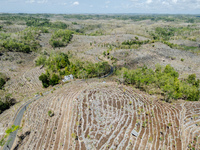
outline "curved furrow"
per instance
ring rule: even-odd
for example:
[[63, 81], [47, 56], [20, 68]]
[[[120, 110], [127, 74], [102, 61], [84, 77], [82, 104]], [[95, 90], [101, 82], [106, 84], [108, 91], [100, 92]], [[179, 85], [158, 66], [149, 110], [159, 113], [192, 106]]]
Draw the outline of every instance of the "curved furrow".
[[[31, 131], [30, 135], [27, 135], [19, 147], [19, 149], [43, 149], [62, 150], [73, 149], [77, 150], [96, 149], [128, 149], [143, 150], [166, 149], [175, 150], [199, 148], [200, 121], [199, 104], [188, 102], [172, 104], [157, 100], [155, 96], [150, 96], [133, 88], [111, 82], [90, 82], [86, 83], [81, 81], [75, 81], [65, 85], [61, 88], [38, 101], [33, 102], [27, 109], [22, 122], [23, 126], [22, 132]], [[54, 116], [49, 117], [48, 114], [49, 109], [54, 112]]]

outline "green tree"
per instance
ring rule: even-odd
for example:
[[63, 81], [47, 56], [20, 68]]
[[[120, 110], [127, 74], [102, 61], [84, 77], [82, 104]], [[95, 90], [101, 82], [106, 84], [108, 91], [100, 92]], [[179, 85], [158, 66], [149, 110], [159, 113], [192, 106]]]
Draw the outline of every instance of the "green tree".
[[35, 63], [36, 63], [36, 66], [43, 65], [45, 65], [46, 59], [47, 59], [46, 56], [42, 55], [40, 56], [39, 56]]
[[47, 88], [49, 85], [49, 79], [47, 75], [43, 73], [41, 73], [43, 74], [39, 76], [39, 80], [41, 80], [44, 88]]
[[53, 86], [57, 84], [58, 84], [60, 79], [58, 75], [54, 74], [53, 74], [51, 79], [50, 80], [49, 84]]
[[193, 86], [195, 84], [196, 80], [196, 74], [192, 74], [190, 75], [189, 75], [187, 79], [188, 83], [192, 84]]
[[173, 67], [170, 67], [172, 66], [168, 64], [168, 66], [167, 64], [163, 72], [167, 74], [169, 74], [174, 77], [178, 77], [177, 78], [179, 77], [178, 71], [177, 73]]
[[6, 82], [5, 79], [1, 78], [0, 79], [0, 89], [2, 89]]

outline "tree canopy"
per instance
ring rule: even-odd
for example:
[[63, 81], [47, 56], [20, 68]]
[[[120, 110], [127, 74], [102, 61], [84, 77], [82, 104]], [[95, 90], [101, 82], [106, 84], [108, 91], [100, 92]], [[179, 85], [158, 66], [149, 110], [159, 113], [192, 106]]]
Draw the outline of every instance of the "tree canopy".
[[194, 74], [189, 75], [187, 79], [183, 80], [178, 79], [179, 75], [171, 65], [166, 65], [164, 69], [161, 69], [161, 66], [158, 65], [155, 70], [149, 69], [146, 67], [139, 68], [135, 70], [130, 70], [126, 68], [123, 68], [117, 72], [118, 77], [126, 84], [132, 84], [136, 86], [138, 88], [144, 90], [149, 93], [151, 94], [156, 93], [164, 94], [165, 98], [166, 101], [170, 101], [170, 99], [186, 99], [192, 101], [198, 101], [200, 97], [199, 85], [200, 81], [199, 79], [196, 79], [196, 75]]
[[51, 46], [55, 48], [58, 47], [62, 47], [67, 46], [67, 44], [71, 41], [73, 32], [69, 30], [59, 30], [57, 31], [56, 31], [53, 33], [49, 42]]

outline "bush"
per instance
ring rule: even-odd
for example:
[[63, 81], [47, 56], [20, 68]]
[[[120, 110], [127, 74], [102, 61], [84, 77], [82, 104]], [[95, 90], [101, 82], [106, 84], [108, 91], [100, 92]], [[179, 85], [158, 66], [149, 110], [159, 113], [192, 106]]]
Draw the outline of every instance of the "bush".
[[122, 45], [130, 45], [128, 46], [133, 45], [139, 45], [139, 46], [143, 44], [146, 44], [150, 42], [149, 40], [141, 41], [138, 40], [138, 38], [133, 39], [135, 40], [129, 40], [122, 42]]
[[47, 88], [49, 85], [49, 78], [46, 74], [42, 73], [43, 74], [39, 76], [39, 80], [41, 80], [44, 88]]
[[0, 100], [0, 114], [5, 110], [10, 108], [10, 107], [9, 103], [5, 102], [5, 103]]
[[5, 140], [10, 134], [11, 133], [19, 129], [20, 128], [17, 124], [17, 127], [16, 125], [12, 125], [12, 127], [7, 129], [6, 131], [6, 135], [0, 140], [0, 146], [3, 146], [6, 142], [6, 140]]
[[0, 72], [0, 89], [3, 89], [4, 85], [5, 85], [7, 80], [9, 80], [8, 76], [7, 78], [6, 75]]
[[46, 56], [42, 55], [40, 56], [39, 57], [36, 61], [35, 60], [36, 66], [44, 65], [46, 61]]
[[0, 89], [2, 89], [6, 82], [3, 78], [0, 78]]
[[54, 116], [54, 114], [50, 109], [48, 112], [48, 116], [50, 117]]
[[1, 97], [0, 100], [0, 114], [7, 109], [11, 108], [9, 107], [15, 104], [16, 102], [17, 101], [13, 98], [11, 98], [11, 94], [7, 94], [5, 97]]
[[51, 80], [50, 78], [49, 84], [53, 86], [57, 84], [58, 84], [60, 79], [58, 75], [54, 74], [53, 73]]

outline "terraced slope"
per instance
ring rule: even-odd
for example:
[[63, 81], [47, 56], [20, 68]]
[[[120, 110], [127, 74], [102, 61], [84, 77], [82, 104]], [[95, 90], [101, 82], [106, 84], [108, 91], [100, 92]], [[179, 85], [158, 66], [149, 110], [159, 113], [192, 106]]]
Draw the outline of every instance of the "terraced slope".
[[40, 67], [36, 67], [34, 68], [28, 69], [21, 74], [21, 75], [14, 79], [12, 79], [9, 81], [9, 85], [6, 88], [8, 89], [9, 93], [13, 93], [17, 91], [19, 93], [21, 93], [21, 95], [32, 96], [33, 96], [33, 94], [41, 90], [42, 90], [42, 85], [40, 81], [39, 82], [39, 77], [44, 71], [44, 69], [40, 69]]
[[198, 102], [188, 102], [184, 104], [182, 104], [182, 106], [184, 111], [183, 124], [182, 122], [183, 128], [183, 132], [182, 130], [183, 136], [183, 143], [182, 143], [184, 147], [188, 146], [188, 148], [192, 148], [196, 150], [196, 149], [200, 149], [200, 103]]
[[36, 95], [36, 93], [42, 92], [46, 90], [47, 89], [42, 88], [42, 84], [39, 80], [38, 78], [44, 71], [44, 69], [40, 69], [40, 67], [34, 67], [36, 68], [27, 69], [26, 71], [22, 72], [19, 71], [17, 75], [9, 80], [6, 87], [6, 91], [9, 91], [7, 92], [12, 94], [12, 96], [20, 103], [18, 103], [10, 108], [10, 109], [3, 112], [0, 116], [0, 139], [5, 135], [5, 131], [7, 127], [11, 126], [13, 124], [13, 120], [16, 112], [24, 102], [28, 101], [31, 98]]
[[[199, 133], [200, 127], [195, 125], [198, 121], [199, 114], [198, 113], [199, 103], [196, 104], [192, 103], [178, 104], [173, 106], [170, 104], [160, 102], [156, 100], [151, 100], [139, 91], [135, 91], [130, 87], [122, 86], [112, 82], [104, 83], [95, 81], [88, 84], [82, 81], [75, 81], [64, 86], [56, 92], [53, 93], [31, 104], [25, 114], [21, 126], [23, 126], [22, 131], [17, 134], [23, 138], [19, 142], [15, 144], [16, 148], [29, 150], [50, 149], [54, 150], [79, 149], [134, 149], [145, 150], [164, 149], [177, 150], [186, 149], [190, 146], [199, 149]], [[48, 115], [49, 110], [54, 111], [54, 116], [50, 117]], [[196, 118], [191, 120], [191, 114], [196, 113]], [[138, 136], [131, 135], [132, 131], [137, 132]], [[192, 141], [196, 138], [195, 142]]]

